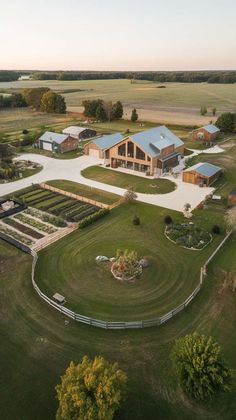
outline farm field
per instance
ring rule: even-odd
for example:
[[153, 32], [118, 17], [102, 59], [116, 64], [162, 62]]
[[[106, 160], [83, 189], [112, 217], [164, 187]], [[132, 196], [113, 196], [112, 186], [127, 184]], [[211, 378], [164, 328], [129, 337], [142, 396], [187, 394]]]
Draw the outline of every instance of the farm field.
[[[109, 331], [93, 328], [71, 321], [65, 326], [65, 317], [50, 307], [38, 297], [32, 287], [30, 276], [32, 258], [0, 240], [1, 281], [2, 295], [0, 310], [0, 331], [3, 338], [0, 349], [0, 356], [2, 365], [0, 390], [1, 394], [0, 408], [2, 417], [11, 420], [18, 418], [32, 420], [54, 419], [57, 406], [55, 398], [55, 386], [71, 360], [79, 362], [84, 354], [92, 356], [99, 354], [111, 361], [118, 361], [122, 369], [127, 372], [129, 379], [129, 388], [127, 398], [116, 418], [126, 420], [133, 418], [140, 420], [147, 419], [190, 420], [212, 419], [223, 420], [233, 420], [236, 414], [235, 385], [231, 393], [219, 395], [208, 403], [199, 404], [187, 398], [178, 387], [173, 376], [169, 355], [175, 339], [196, 330], [201, 333], [210, 334], [219, 342], [231, 368], [236, 369], [235, 353], [236, 349], [235, 317], [236, 313], [235, 297], [231, 290], [225, 286], [224, 271], [236, 272], [236, 238], [233, 236], [209, 267], [207, 279], [200, 293], [186, 310], [162, 327], [136, 331]], [[70, 241], [75, 243], [77, 235], [73, 235], [62, 241], [61, 254]], [[89, 229], [88, 235], [95, 234], [100, 225], [95, 225]], [[196, 216], [205, 220], [206, 216], [199, 211]], [[9, 400], [9, 395], [14, 393], [14, 399]]]
[[151, 194], [163, 194], [171, 192], [175, 189], [175, 184], [169, 180], [161, 179], [149, 179], [136, 175], [132, 175], [104, 168], [97, 166], [92, 166], [83, 170], [81, 173], [85, 178], [93, 179], [93, 180], [126, 189], [130, 187], [134, 188], [135, 192]]
[[[123, 204], [123, 205], [111, 211], [107, 218], [95, 224], [94, 228], [88, 228], [77, 231], [64, 240], [40, 252], [36, 270], [36, 281], [41, 290], [51, 298], [56, 291], [66, 297], [66, 306], [80, 314], [104, 320], [126, 321], [133, 320], [151, 319], [163, 315], [183, 302], [192, 292], [199, 282], [200, 267], [217, 245], [223, 236], [215, 236], [212, 243], [202, 251], [190, 251], [182, 248], [170, 242], [164, 235], [165, 226], [163, 220], [166, 211], [160, 208], [139, 203]], [[95, 258], [99, 255], [115, 257], [117, 249], [126, 250], [124, 249], [135, 250], [140, 258], [145, 257], [151, 264], [133, 284], [122, 283], [114, 279], [110, 272], [110, 263], [96, 263]], [[210, 231], [212, 224], [212, 213], [204, 212], [205, 220], [201, 220], [201, 214], [194, 217], [193, 222], [200, 221]], [[141, 226], [134, 226], [132, 222], [134, 215], [138, 215], [141, 220]], [[172, 220], [184, 220], [183, 216], [176, 212], [171, 212]], [[217, 220], [222, 226], [222, 215], [218, 214]], [[57, 268], [57, 277], [52, 276]]]
[[[115, 101], [119, 100], [123, 102], [125, 110], [124, 115], [125, 119], [130, 118], [131, 109], [136, 107], [140, 118], [145, 121], [191, 126], [196, 125], [207, 124], [210, 120], [214, 120], [211, 111], [212, 107], [217, 107], [217, 113], [221, 113], [225, 111], [233, 111], [236, 105], [236, 84], [230, 85], [225, 84], [189, 83], [165, 83], [166, 89], [158, 89], [160, 83], [154, 82], [140, 81], [131, 84], [129, 80], [93, 80], [89, 81], [30, 81], [4, 82], [0, 82], [0, 91], [4, 91], [8, 93], [12, 90], [20, 90], [24, 88], [46, 86], [60, 93], [65, 97], [67, 105], [69, 111], [82, 113], [81, 103], [85, 99], [93, 99], [100, 98]], [[202, 104], [208, 107], [208, 115], [202, 116], [198, 113]], [[48, 125], [44, 121], [42, 125]]]

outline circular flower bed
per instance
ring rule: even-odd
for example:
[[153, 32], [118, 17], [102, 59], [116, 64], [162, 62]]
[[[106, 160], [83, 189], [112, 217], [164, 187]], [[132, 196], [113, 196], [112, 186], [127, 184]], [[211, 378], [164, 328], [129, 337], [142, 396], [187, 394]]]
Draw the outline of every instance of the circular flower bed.
[[116, 258], [111, 267], [111, 272], [116, 279], [121, 281], [132, 282], [138, 277], [142, 274], [142, 267], [138, 259], [137, 253], [135, 251], [131, 251], [129, 252], [128, 250], [122, 251], [118, 250], [117, 253]]
[[172, 224], [166, 227], [165, 232], [166, 237], [175, 243], [185, 248], [196, 250], [200, 250], [206, 247], [211, 241], [212, 237], [210, 233], [204, 229], [190, 222], [191, 223]]

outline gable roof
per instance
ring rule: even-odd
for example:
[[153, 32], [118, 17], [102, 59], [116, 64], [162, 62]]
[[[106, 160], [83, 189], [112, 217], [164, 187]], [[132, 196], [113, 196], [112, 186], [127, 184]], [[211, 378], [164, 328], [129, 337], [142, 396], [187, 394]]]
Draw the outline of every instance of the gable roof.
[[189, 172], [194, 170], [201, 175], [205, 176], [210, 177], [214, 175], [218, 172], [222, 170], [223, 169], [218, 166], [206, 162], [204, 163], [199, 163], [192, 166], [184, 170], [184, 172]]
[[153, 157], [160, 155], [161, 151], [165, 148], [169, 146], [174, 145], [175, 148], [183, 145], [185, 143], [181, 140], [172, 132], [165, 126], [160, 126], [129, 136], [144, 152]]
[[114, 133], [116, 134], [106, 135], [91, 141], [90, 143], [94, 143], [95, 144], [102, 150], [104, 150], [108, 149], [124, 139], [124, 136], [120, 133]]
[[87, 129], [86, 127], [74, 126], [69, 126], [62, 130], [62, 133], [66, 134], [70, 134], [77, 135], [86, 130]]
[[47, 131], [38, 139], [41, 141], [45, 141], [51, 143], [56, 142], [54, 143], [60, 144], [70, 136], [67, 134], [63, 134], [52, 132]]
[[209, 124], [203, 127], [203, 128], [207, 131], [212, 134], [219, 132], [220, 132], [220, 129], [214, 125], [213, 124]]

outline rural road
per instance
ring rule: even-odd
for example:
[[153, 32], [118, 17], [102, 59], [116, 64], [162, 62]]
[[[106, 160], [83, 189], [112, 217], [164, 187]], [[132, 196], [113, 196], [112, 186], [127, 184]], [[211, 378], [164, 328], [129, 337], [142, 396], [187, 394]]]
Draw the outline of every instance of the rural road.
[[[29, 160], [40, 163], [43, 167], [42, 171], [32, 176], [13, 182], [0, 185], [0, 196], [12, 193], [18, 190], [29, 186], [33, 183], [38, 183], [58, 179], [63, 179], [77, 182], [88, 186], [93, 187], [109, 192], [117, 194], [122, 196], [125, 191], [124, 189], [85, 178], [81, 175], [81, 171], [89, 166], [101, 163], [98, 159], [84, 155], [75, 159], [65, 160], [61, 160], [47, 157], [42, 155], [34, 154], [23, 154], [17, 159], [21, 159]], [[176, 183], [176, 188], [173, 192], [165, 194], [144, 194], [138, 193], [138, 200], [147, 203], [173, 210], [182, 211], [185, 203], [189, 202], [194, 209], [206, 196], [215, 190], [207, 187], [201, 188], [195, 185], [182, 182], [181, 177], [176, 179], [175, 178], [166, 176], [165, 179], [169, 179]]]

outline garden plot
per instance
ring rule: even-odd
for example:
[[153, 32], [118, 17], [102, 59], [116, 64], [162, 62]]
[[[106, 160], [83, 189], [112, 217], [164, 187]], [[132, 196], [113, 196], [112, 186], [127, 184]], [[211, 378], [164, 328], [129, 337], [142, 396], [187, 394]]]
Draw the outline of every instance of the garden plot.
[[39, 211], [50, 213], [50, 214], [59, 218], [65, 219], [67, 222], [76, 223], [81, 221], [85, 218], [91, 215], [99, 210], [99, 207], [71, 198], [66, 197], [58, 193], [53, 192], [36, 187], [35, 187], [20, 195], [19, 194], [19, 198], [24, 201], [27, 205], [36, 209]]
[[170, 240], [180, 246], [186, 248], [194, 250], [200, 250], [206, 247], [212, 240], [212, 235], [206, 230], [190, 222], [191, 223], [187, 223], [171, 224], [165, 228], [165, 236]]

